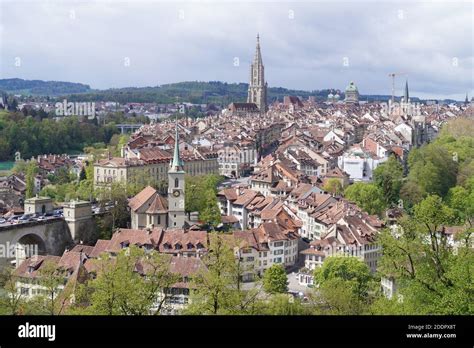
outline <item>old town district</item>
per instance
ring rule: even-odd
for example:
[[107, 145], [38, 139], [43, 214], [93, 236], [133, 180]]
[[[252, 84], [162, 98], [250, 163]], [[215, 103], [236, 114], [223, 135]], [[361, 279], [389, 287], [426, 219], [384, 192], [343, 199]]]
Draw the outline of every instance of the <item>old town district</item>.
[[[397, 206], [376, 216], [370, 214], [336, 192], [327, 192], [324, 188], [329, 181], [338, 181], [342, 189], [355, 182], [371, 182], [374, 169], [392, 156], [405, 166], [409, 151], [433, 139], [444, 122], [467, 112], [471, 105], [416, 104], [411, 102], [407, 83], [399, 103], [360, 102], [357, 86], [351, 81], [342, 98], [336, 90], [323, 101], [290, 96], [269, 105], [260, 45], [258, 41], [251, 69], [247, 103], [232, 103], [218, 114], [196, 119], [181, 117], [141, 126], [122, 148], [120, 157], [105, 156], [94, 164], [94, 188], [106, 188], [116, 183], [127, 183], [138, 180], [151, 180], [156, 183], [165, 183], [166, 191], [148, 185], [136, 195], [129, 198], [130, 228], [117, 228], [110, 239], [97, 241], [91, 245], [82, 244], [81, 218], [92, 215], [89, 202], [70, 202], [64, 212], [74, 243], [64, 250], [51, 254], [17, 257], [15, 273], [18, 277], [18, 289], [29, 298], [41, 293], [41, 286], [36, 280], [42, 268], [48, 261], [67, 271], [63, 289], [69, 282], [79, 282], [96, 275], [93, 261], [107, 254], [112, 256], [132, 246], [170, 255], [169, 269], [182, 279], [170, 289], [161, 289], [167, 293], [168, 313], [178, 313], [190, 302], [191, 281], [194, 273], [205, 268], [201, 258], [208, 252], [210, 231], [185, 206], [185, 178], [212, 174], [226, 177], [216, 192], [221, 221], [217, 229], [235, 241], [235, 257], [254, 266], [241, 279], [250, 285], [272, 265], [281, 264], [292, 276], [292, 286], [302, 292], [314, 286], [313, 270], [323, 264], [327, 258], [335, 255], [360, 258], [375, 273], [382, 251], [377, 241], [377, 234], [392, 223], [397, 213]], [[36, 211], [49, 202], [47, 198], [37, 197], [26, 201], [25, 205]], [[392, 296], [395, 289], [393, 280], [382, 278], [382, 286], [387, 296]], [[38, 163], [48, 164], [46, 157]], [[59, 157], [53, 163], [65, 161]]]

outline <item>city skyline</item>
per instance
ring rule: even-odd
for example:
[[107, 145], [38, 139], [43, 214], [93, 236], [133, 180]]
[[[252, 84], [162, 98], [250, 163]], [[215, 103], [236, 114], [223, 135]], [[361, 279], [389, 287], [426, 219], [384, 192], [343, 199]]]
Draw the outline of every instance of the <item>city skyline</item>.
[[[396, 95], [402, 95], [406, 78], [410, 84], [410, 92], [414, 97], [464, 100], [466, 93], [473, 96], [472, 77], [473, 57], [469, 34], [472, 30], [469, 2], [441, 3], [389, 3], [376, 4], [370, 1], [351, 3], [338, 2], [331, 4], [322, 1], [296, 4], [282, 2], [268, 3], [226, 3], [224, 7], [214, 3], [181, 3], [176, 5], [165, 2], [144, 1], [137, 4], [120, 3], [112, 6], [102, 1], [91, 1], [58, 3], [54, 1], [34, 3], [2, 1], [0, 5], [1, 17], [0, 78], [16, 78], [64, 81], [85, 83], [96, 89], [154, 86], [181, 81], [221, 81], [231, 83], [248, 82], [249, 67], [254, 55], [255, 37], [259, 32], [268, 85], [272, 87], [306, 90], [317, 90], [329, 88], [344, 90], [350, 81], [354, 81], [362, 94], [391, 94], [391, 80], [388, 74], [394, 72], [407, 73], [396, 78]], [[37, 24], [36, 31], [24, 30], [32, 15]], [[451, 30], [454, 22], [458, 30]]]

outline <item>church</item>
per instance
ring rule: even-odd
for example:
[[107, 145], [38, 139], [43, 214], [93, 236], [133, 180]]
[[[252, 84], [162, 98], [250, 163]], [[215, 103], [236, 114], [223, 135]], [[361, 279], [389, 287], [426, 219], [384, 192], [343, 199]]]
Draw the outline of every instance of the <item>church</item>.
[[265, 81], [264, 68], [260, 46], [260, 39], [257, 33], [257, 40], [256, 49], [253, 61], [250, 68], [250, 77], [248, 90], [247, 103], [231, 103], [228, 107], [227, 111], [233, 115], [243, 115], [251, 113], [258, 114], [264, 114], [268, 111], [267, 94], [268, 83]]
[[131, 212], [131, 229], [141, 229], [150, 227], [173, 228], [182, 228], [186, 226], [185, 199], [185, 178], [184, 163], [180, 157], [179, 144], [178, 124], [176, 122], [175, 140], [173, 157], [168, 170], [168, 188], [167, 197], [161, 196], [159, 192], [150, 186], [146, 187], [129, 201], [129, 205]]

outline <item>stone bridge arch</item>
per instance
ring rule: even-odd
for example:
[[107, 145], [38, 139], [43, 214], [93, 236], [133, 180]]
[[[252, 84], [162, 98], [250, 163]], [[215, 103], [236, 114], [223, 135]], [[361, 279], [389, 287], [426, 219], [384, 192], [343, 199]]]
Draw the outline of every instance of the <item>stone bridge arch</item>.
[[[44, 233], [33, 231], [35, 232], [29, 231], [23, 231], [16, 235], [15, 235], [11, 243], [15, 245], [19, 244], [27, 248], [26, 251], [36, 249], [38, 255], [46, 255], [51, 248], [48, 248], [46, 239]], [[26, 256], [32, 256], [31, 253]]]

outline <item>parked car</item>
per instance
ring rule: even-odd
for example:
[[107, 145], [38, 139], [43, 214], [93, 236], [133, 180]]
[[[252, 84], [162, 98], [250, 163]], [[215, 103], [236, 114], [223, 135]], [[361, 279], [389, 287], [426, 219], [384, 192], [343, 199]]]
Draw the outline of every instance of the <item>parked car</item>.
[[0, 224], [2, 224], [6, 223], [7, 220], [3, 218], [0, 218]]
[[18, 222], [27, 222], [32, 220], [33, 216], [33, 214], [25, 214], [21, 216], [18, 220]]

